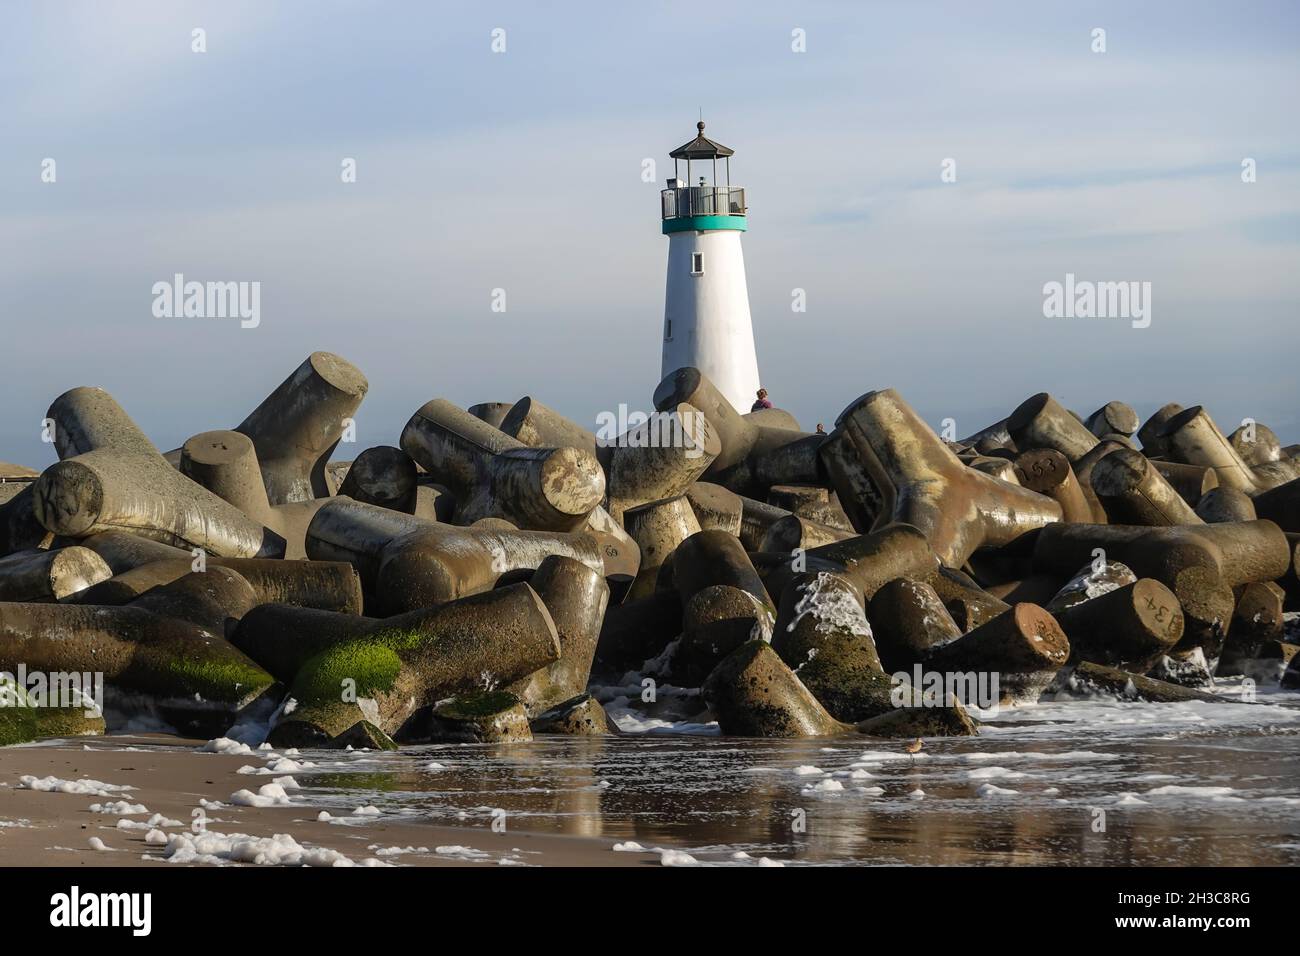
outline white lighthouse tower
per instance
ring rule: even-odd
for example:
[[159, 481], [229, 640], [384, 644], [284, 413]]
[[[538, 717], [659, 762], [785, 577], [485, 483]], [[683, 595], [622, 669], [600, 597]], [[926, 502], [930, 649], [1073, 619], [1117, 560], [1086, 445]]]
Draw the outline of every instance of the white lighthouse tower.
[[[669, 237], [661, 377], [684, 367], [697, 367], [741, 413], [749, 412], [760, 384], [740, 237], [747, 227], [744, 189], [730, 185], [729, 161], [734, 151], [703, 136], [705, 124], [700, 121], [697, 138], [669, 153], [674, 160], [674, 176], [662, 192], [662, 231]], [[718, 158], [724, 159], [725, 185], [718, 184]], [[685, 182], [678, 177], [683, 159], [687, 170]]]

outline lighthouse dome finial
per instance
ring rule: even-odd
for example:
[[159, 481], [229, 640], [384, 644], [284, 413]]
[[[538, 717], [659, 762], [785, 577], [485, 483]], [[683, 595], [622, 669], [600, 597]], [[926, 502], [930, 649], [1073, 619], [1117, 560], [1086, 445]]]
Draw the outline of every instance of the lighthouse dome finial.
[[702, 119], [697, 122], [697, 127], [698, 131], [702, 134], [705, 128], [705, 124]]

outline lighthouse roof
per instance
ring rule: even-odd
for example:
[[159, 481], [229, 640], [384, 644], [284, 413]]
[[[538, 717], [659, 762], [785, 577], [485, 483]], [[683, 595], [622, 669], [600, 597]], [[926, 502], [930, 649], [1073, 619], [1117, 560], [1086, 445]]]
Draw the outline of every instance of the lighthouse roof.
[[734, 154], [734, 150], [709, 139], [704, 136], [705, 123], [701, 121], [697, 123], [698, 135], [691, 141], [670, 152], [670, 158], [693, 160], [729, 157]]

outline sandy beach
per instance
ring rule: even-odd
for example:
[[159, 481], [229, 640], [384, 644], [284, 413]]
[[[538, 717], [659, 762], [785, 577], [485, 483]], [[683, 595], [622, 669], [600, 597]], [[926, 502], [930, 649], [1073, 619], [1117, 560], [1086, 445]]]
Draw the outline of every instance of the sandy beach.
[[[240, 774], [240, 767], [263, 767], [260, 757], [199, 752], [202, 741], [153, 734], [130, 737], [80, 738], [0, 749], [0, 866], [123, 867], [167, 865], [166, 844], [145, 842], [151, 829], [169, 834], [193, 832], [197, 810], [208, 833], [266, 838], [289, 833], [304, 849], [334, 851], [354, 863], [424, 866], [543, 865], [554, 866], [659, 866], [658, 852], [612, 852], [613, 840], [508, 830], [498, 834], [480, 820], [462, 827], [380, 818], [317, 820], [319, 810], [292, 798], [293, 806], [241, 806], [231, 803], [231, 796], [244, 789], [254, 793], [273, 780], [273, 774]], [[132, 789], [96, 794], [31, 789], [23, 784], [23, 777], [127, 786]], [[89, 808], [123, 801], [148, 812], [124, 814]], [[153, 814], [161, 814], [171, 825], [147, 826]], [[105, 848], [93, 849], [90, 841], [98, 839]]]

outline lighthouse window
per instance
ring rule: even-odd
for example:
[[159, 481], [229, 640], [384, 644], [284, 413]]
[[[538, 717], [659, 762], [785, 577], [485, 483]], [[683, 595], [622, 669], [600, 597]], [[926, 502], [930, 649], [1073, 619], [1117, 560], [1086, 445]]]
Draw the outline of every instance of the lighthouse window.
[[703, 254], [695, 251], [692, 255], [691, 275], [703, 275], [704, 271], [703, 266]]
[[665, 335], [665, 340], [672, 340], [672, 322], [671, 318], [666, 320]]

